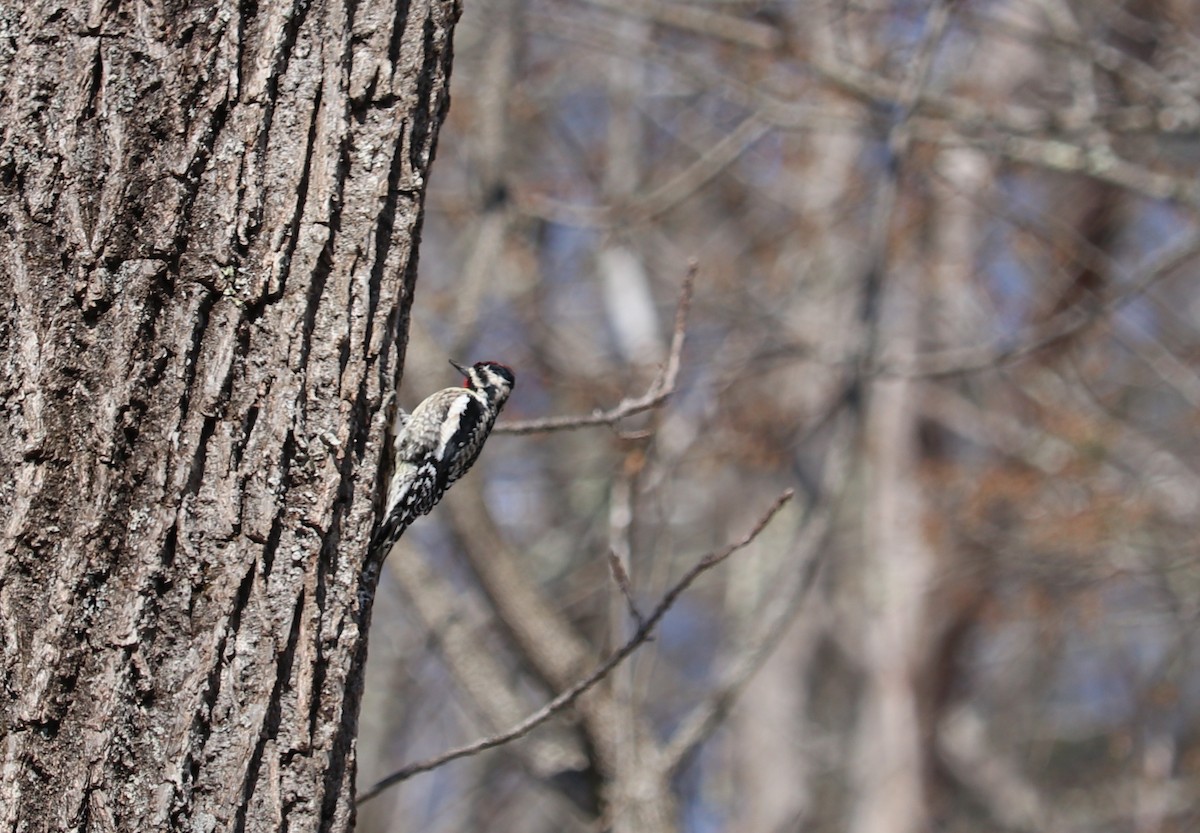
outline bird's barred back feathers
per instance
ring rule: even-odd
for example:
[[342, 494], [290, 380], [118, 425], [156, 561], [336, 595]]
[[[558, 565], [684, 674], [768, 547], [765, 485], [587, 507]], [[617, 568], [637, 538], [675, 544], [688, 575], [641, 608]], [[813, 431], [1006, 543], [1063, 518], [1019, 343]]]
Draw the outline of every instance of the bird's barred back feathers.
[[455, 364], [466, 376], [463, 387], [443, 389], [426, 398], [405, 418], [398, 420], [399, 429], [393, 446], [394, 472], [390, 481], [383, 519], [372, 538], [371, 547], [389, 549], [413, 520], [427, 513], [438, 503], [448, 487], [467, 472], [477, 459], [498, 415], [515, 383], [514, 375], [507, 367], [491, 362], [480, 362], [468, 368]]

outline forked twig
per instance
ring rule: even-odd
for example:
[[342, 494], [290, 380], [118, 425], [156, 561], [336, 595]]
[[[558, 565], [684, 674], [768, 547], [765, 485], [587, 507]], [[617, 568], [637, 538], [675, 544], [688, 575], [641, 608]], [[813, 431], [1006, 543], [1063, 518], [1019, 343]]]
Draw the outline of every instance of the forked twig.
[[687, 319], [699, 264], [694, 259], [689, 262], [681, 290], [673, 327], [672, 339], [667, 360], [644, 394], [638, 397], [624, 399], [613, 408], [606, 410], [598, 410], [589, 415], [562, 416], [531, 420], [500, 423], [493, 429], [493, 433], [526, 434], [563, 430], [600, 425], [612, 425], [627, 417], [658, 407], [667, 401], [675, 392], [686, 333]]
[[386, 777], [358, 796], [357, 801], [360, 805], [377, 796], [389, 787], [422, 772], [430, 771], [454, 760], [476, 754], [500, 746], [525, 735], [571, 705], [581, 696], [601, 681], [648, 639], [655, 628], [679, 598], [700, 575], [726, 560], [729, 556], [753, 542], [794, 493], [789, 489], [780, 495], [747, 534], [739, 540], [703, 557], [672, 586], [629, 640], [593, 671], [507, 731], [471, 743], [429, 759], [406, 766]]

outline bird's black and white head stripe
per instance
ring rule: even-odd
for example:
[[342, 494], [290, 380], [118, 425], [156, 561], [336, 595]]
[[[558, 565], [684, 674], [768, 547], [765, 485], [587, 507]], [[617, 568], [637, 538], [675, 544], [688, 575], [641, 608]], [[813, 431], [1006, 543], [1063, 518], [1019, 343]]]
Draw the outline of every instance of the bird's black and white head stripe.
[[464, 387], [483, 393], [490, 402], [500, 405], [505, 401], [515, 385], [515, 377], [511, 369], [500, 363], [488, 361], [479, 362], [467, 368], [452, 360], [451, 364], [464, 374]]

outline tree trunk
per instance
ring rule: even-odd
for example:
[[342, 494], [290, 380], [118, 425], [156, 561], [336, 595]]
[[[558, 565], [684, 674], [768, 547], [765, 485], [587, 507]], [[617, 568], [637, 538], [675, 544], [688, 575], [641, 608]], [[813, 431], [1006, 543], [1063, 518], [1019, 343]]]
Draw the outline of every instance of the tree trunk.
[[0, 283], [0, 462], [7, 475], [0, 483], [0, 830], [347, 830], [353, 826], [354, 747], [367, 624], [378, 566], [365, 553], [385, 424], [383, 404], [401, 368], [426, 176], [445, 109], [455, 2], [181, 0], [170, 4], [45, 2], [0, 6], [0, 250], [11, 279]]

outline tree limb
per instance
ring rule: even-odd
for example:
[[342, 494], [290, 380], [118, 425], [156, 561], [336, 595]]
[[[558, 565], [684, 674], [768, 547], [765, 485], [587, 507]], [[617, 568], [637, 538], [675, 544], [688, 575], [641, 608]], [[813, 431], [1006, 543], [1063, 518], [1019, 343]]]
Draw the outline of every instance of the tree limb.
[[590, 674], [564, 691], [509, 730], [474, 742], [426, 760], [404, 767], [381, 780], [358, 797], [357, 801], [360, 805], [377, 796], [389, 787], [422, 772], [430, 771], [454, 760], [473, 755], [504, 744], [523, 736], [571, 705], [581, 696], [605, 678], [630, 655], [648, 640], [659, 623], [679, 598], [700, 575], [725, 561], [729, 556], [753, 542], [794, 493], [789, 489], [779, 496], [745, 537], [719, 550], [704, 556], [667, 592], [631, 638]]

